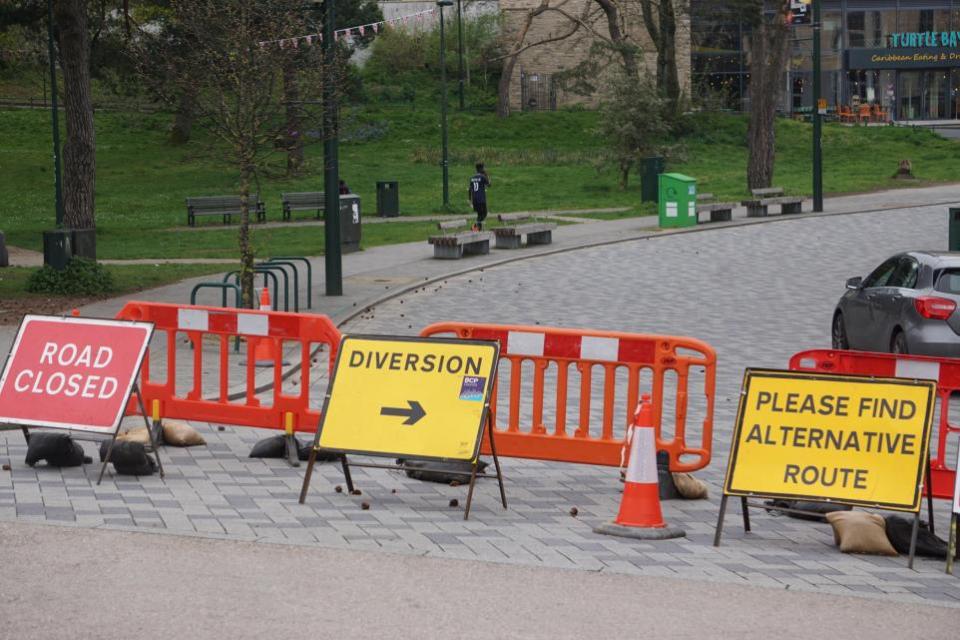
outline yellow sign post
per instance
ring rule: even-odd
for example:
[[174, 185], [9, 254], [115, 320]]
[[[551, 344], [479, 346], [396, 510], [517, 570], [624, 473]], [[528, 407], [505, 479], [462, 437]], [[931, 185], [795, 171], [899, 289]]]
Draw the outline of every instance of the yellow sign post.
[[[349, 465], [396, 469], [396, 466], [348, 463], [347, 454], [353, 454], [408, 459], [471, 462], [473, 468], [465, 513], [468, 517], [484, 426], [489, 421], [489, 402], [499, 356], [499, 345], [495, 342], [389, 336], [345, 336], [341, 343], [299, 500], [304, 502], [317, 452], [321, 450], [340, 454], [348, 489], [354, 491]], [[501, 499], [506, 507], [498, 461], [494, 452], [494, 460], [501, 486]], [[493, 449], [493, 429], [487, 429]]]
[[848, 376], [835, 376], [786, 371], [746, 370], [744, 378], [715, 539], [718, 546], [728, 496], [741, 496], [745, 527], [749, 532], [748, 497], [767, 497], [824, 501], [919, 513], [924, 475], [928, 462], [928, 449], [936, 387], [934, 381]]

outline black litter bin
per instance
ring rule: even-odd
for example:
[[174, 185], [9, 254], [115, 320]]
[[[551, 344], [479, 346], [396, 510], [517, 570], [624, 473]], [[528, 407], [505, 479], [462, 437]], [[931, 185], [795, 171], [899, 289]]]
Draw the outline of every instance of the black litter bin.
[[57, 229], [43, 232], [43, 242], [44, 264], [49, 265], [58, 270], [64, 270], [72, 257], [72, 230], [66, 229]]
[[396, 217], [400, 216], [399, 207], [398, 181], [379, 181], [376, 183], [377, 189], [377, 215], [381, 217]]
[[340, 195], [340, 226], [341, 250], [344, 254], [359, 250], [361, 237], [361, 218], [360, 199], [358, 195], [354, 194]]
[[647, 157], [642, 160], [641, 175], [641, 201], [657, 203], [659, 190], [658, 185], [658, 178], [665, 170], [665, 159], [660, 156]]
[[960, 208], [950, 208], [948, 215], [948, 227], [949, 231], [948, 240], [948, 250], [960, 252]]

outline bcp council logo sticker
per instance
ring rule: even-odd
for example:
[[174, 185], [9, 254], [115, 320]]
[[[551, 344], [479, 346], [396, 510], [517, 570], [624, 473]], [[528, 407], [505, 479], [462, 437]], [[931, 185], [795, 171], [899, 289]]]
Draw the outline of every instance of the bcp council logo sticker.
[[478, 376], [464, 376], [459, 396], [460, 400], [475, 401], [483, 401], [486, 378]]

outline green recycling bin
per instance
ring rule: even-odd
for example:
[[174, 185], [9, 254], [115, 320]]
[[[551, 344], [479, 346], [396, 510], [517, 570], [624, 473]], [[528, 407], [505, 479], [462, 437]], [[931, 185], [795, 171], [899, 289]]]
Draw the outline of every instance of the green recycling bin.
[[664, 173], [659, 176], [659, 224], [661, 228], [669, 228], [695, 226], [697, 222], [696, 203], [696, 179], [679, 173]]

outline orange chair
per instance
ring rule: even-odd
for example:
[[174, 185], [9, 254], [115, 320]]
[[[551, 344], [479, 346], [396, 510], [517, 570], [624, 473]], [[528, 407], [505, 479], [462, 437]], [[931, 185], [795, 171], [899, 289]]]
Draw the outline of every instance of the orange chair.
[[866, 121], [868, 124], [871, 120], [871, 105], [867, 104], [861, 104], [858, 111], [857, 118], [858, 122], [862, 122]]
[[879, 122], [888, 122], [889, 118], [889, 114], [887, 110], [883, 109], [879, 104], [873, 104], [873, 115], [874, 121]]
[[841, 123], [848, 122], [853, 122], [854, 118], [853, 114], [849, 106], [838, 106], [838, 118]]

